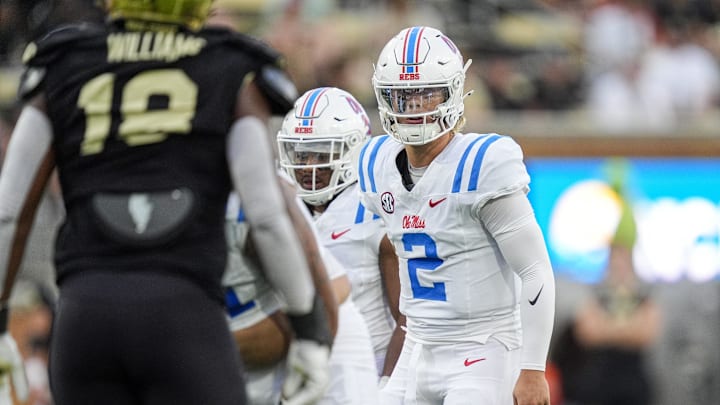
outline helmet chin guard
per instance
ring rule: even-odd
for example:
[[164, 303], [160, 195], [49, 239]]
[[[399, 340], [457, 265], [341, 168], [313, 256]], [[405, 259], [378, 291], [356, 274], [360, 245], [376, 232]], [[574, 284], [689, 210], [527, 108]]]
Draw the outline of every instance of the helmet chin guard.
[[453, 42], [437, 29], [429, 27], [411, 27], [403, 30], [389, 41], [381, 52], [376, 65], [372, 81], [378, 103], [380, 121], [385, 131], [401, 143], [412, 145], [420, 145], [428, 143], [453, 130], [464, 113], [464, 86], [465, 76], [471, 60], [464, 64], [462, 55]]

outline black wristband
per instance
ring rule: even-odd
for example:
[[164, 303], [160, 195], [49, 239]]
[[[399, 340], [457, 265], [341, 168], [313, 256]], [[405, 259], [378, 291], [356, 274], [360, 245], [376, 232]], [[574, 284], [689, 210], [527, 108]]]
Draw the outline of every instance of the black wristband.
[[323, 301], [316, 295], [314, 300], [313, 307], [310, 313], [303, 315], [289, 315], [288, 317], [294, 332], [298, 339], [312, 340], [321, 344], [330, 346], [333, 340], [330, 331], [329, 324]]
[[7, 332], [7, 327], [9, 310], [8, 305], [7, 303], [0, 303], [0, 334]]

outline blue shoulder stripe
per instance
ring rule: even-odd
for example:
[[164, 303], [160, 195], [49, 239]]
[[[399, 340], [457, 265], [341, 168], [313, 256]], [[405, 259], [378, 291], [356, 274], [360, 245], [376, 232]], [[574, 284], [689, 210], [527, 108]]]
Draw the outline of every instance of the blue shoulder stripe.
[[481, 167], [484, 156], [489, 146], [503, 137], [499, 135], [495, 134], [488, 138], [480, 147], [475, 157], [471, 171], [471, 175], [470, 180], [468, 186], [468, 191], [473, 191], [477, 190], [478, 185], [478, 181]]
[[[357, 224], [363, 223], [366, 213], [367, 209], [365, 207], [362, 203], [359, 203], [358, 206], [354, 223]], [[372, 216], [371, 220], [376, 220], [380, 218], [380, 216], [372, 212]]]
[[367, 142], [362, 148], [359, 156], [358, 173], [358, 181], [361, 191], [365, 192], [366, 190], [365, 182], [364, 167], [364, 158], [366, 151], [369, 146], [371, 142]]
[[363, 220], [365, 213], [365, 208], [363, 204], [359, 202], [354, 223], [359, 224], [363, 222]]
[[[379, 139], [368, 142], [363, 148], [360, 155], [360, 163], [359, 180], [361, 191], [365, 192], [367, 191], [367, 187], [365, 183], [364, 169], [366, 169], [371, 192], [377, 192], [374, 175], [374, 167], [379, 149], [382, 144], [389, 139], [389, 135], [384, 135], [382, 136], [378, 136]], [[371, 150], [367, 166], [364, 163], [366, 150], [373, 142], [375, 144]]]
[[468, 156], [470, 151], [477, 142], [481, 140], [486, 138], [486, 136], [481, 136], [471, 142], [466, 149], [463, 154], [458, 164], [454, 178], [453, 183], [452, 189], [451, 193], [456, 193], [460, 191], [463, 170]]
[[470, 178], [468, 184], [468, 191], [473, 191], [477, 189], [481, 166], [485, 154], [489, 146], [496, 141], [502, 138], [502, 136], [495, 134], [491, 135], [483, 135], [472, 141], [468, 146], [464, 152], [457, 167], [453, 182], [452, 191], [454, 193], [460, 192], [463, 173], [468, 157], [472, 149], [478, 141], [484, 141], [476, 153], [470, 173]]

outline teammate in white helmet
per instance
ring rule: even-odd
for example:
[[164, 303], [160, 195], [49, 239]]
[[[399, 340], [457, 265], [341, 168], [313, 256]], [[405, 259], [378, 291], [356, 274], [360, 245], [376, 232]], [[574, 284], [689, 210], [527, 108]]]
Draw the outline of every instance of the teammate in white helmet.
[[[333, 374], [337, 379], [334, 394], [332, 383], [328, 403], [367, 404], [378, 383], [378, 376], [383, 370], [390, 341], [397, 324], [399, 287], [397, 257], [387, 237], [382, 222], [359, 202], [356, 163], [360, 148], [370, 136], [370, 121], [364, 109], [352, 95], [340, 88], [322, 87], [309, 90], [296, 101], [294, 109], [286, 115], [277, 137], [280, 165], [297, 185], [297, 191], [314, 218], [319, 240], [345, 267], [352, 286], [352, 296], [340, 305], [339, 332], [332, 351], [331, 368], [335, 365], [338, 372]], [[388, 363], [393, 365], [401, 348], [398, 344]], [[362, 331], [367, 325], [371, 346], [366, 343]]]
[[436, 28], [418, 26], [404, 29], [390, 40], [379, 55], [372, 81], [377, 99], [382, 126], [388, 135], [375, 137], [365, 144], [359, 156], [359, 184], [362, 204], [382, 218], [400, 260], [400, 311], [407, 317], [407, 333], [399, 360], [386, 386], [381, 390], [381, 404], [464, 404], [549, 405], [549, 391], [544, 372], [554, 318], [555, 284], [547, 249], [527, 196], [530, 181], [519, 145], [508, 136], [459, 132], [464, 122], [465, 72], [469, 66], [454, 43]]

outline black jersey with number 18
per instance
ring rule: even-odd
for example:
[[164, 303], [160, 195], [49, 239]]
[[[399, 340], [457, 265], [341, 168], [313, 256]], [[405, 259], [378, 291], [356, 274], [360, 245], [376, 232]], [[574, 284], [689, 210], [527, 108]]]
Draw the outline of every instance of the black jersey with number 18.
[[226, 201], [231, 185], [225, 152], [227, 134], [233, 122], [238, 92], [244, 81], [251, 78], [265, 66], [279, 63], [279, 54], [254, 39], [221, 28], [210, 28], [199, 31], [128, 31], [100, 25], [81, 24], [64, 27], [29, 45], [24, 56], [26, 69], [19, 92], [27, 99], [39, 92], [44, 92], [54, 135], [53, 146], [67, 211], [66, 221], [59, 233], [56, 248], [58, 283], [74, 272], [95, 269], [118, 271], [157, 270], [191, 277], [217, 297], [226, 258], [223, 228]]

